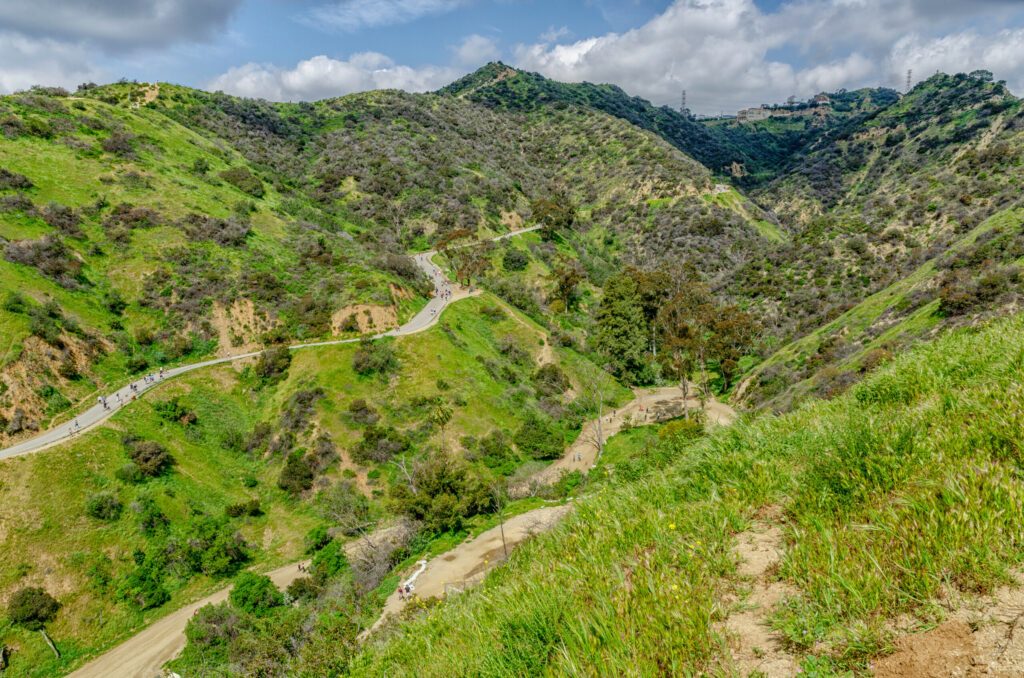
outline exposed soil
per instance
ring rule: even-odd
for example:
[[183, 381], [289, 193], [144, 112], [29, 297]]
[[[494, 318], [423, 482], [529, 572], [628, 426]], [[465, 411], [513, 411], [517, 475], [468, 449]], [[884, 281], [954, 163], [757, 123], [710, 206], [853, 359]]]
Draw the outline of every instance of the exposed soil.
[[332, 315], [332, 334], [340, 334], [344, 331], [342, 329], [352, 317], [362, 334], [382, 332], [399, 327], [396, 307], [392, 306], [385, 306], [365, 304], [357, 304], [348, 306], [338, 310]]
[[946, 601], [951, 611], [947, 621], [930, 630], [905, 635], [897, 639], [895, 652], [876, 661], [874, 667], [875, 676], [883, 678], [927, 678], [980, 677], [1008, 678], [1024, 676], [1024, 574], [1017, 572], [1014, 585], [999, 588], [989, 596], [978, 597], [953, 595]]
[[258, 313], [252, 301], [248, 299], [237, 299], [228, 307], [215, 301], [212, 311], [211, 322], [218, 334], [218, 347], [216, 355], [221, 357], [258, 350], [263, 346], [260, 337], [263, 333], [272, 328], [273, 324]]
[[[504, 545], [502, 539], [502, 527], [495, 527], [441, 555], [427, 562], [426, 567], [415, 579], [413, 595], [421, 599], [444, 596], [449, 591], [460, 591], [481, 581], [482, 575], [504, 560], [505, 547], [510, 551], [532, 535], [553, 527], [571, 508], [570, 504], [540, 508], [510, 518], [504, 522]], [[378, 628], [388, 616], [399, 613], [406, 604], [397, 591], [392, 593], [386, 602], [381, 616], [370, 630]]]
[[[693, 398], [684, 400], [681, 389], [676, 386], [651, 389], [636, 389], [635, 399], [621, 408], [604, 414], [599, 424], [596, 420], [587, 423], [574, 443], [568, 447], [562, 457], [540, 471], [521, 486], [510, 488], [510, 493], [516, 496], [527, 494], [530, 488], [557, 482], [563, 474], [577, 470], [586, 473], [595, 465], [598, 453], [598, 440], [606, 441], [628, 425], [651, 424], [679, 417], [684, 413], [684, 407], [700, 409], [701, 403]], [[730, 424], [735, 418], [735, 413], [729, 406], [710, 399], [703, 405], [708, 421], [714, 424]]]
[[730, 672], [743, 676], [757, 675], [766, 678], [781, 678], [796, 675], [800, 669], [797, 660], [784, 649], [777, 634], [769, 627], [769, 619], [772, 609], [792, 590], [773, 576], [782, 555], [784, 542], [781, 528], [773, 523], [758, 521], [747, 531], [737, 536], [734, 554], [738, 562], [737, 573], [751, 587], [748, 595], [729, 601], [733, 610], [722, 625], [729, 642], [731, 657], [728, 665]]

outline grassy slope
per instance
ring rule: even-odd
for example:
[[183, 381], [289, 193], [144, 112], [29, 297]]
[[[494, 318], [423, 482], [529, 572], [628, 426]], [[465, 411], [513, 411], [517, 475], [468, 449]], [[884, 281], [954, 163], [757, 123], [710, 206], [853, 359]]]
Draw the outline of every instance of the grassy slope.
[[[851, 371], [858, 368], [868, 352], [877, 348], [891, 348], [907, 344], [922, 337], [943, 321], [938, 309], [939, 301], [935, 299], [921, 306], [908, 308], [908, 297], [916, 291], [926, 290], [935, 286], [938, 275], [936, 260], [929, 260], [911, 274], [869, 297], [831, 322], [800, 338], [781, 347], [753, 370], [747, 379], [755, 383], [777, 366], [796, 371], [804, 369], [827, 338], [839, 338], [857, 348], [839, 360], [827, 361], [806, 368], [810, 374], [786, 390], [783, 397], [790, 400], [806, 395], [814, 386], [821, 370]], [[1024, 224], [1024, 210], [1017, 208], [998, 213], [980, 224], [950, 246], [937, 259], [950, 256], [969, 246], [984, 234], [998, 228], [1010, 232], [1019, 232]], [[765, 405], [770, 406], [779, 402], [769, 400]]]
[[[267, 515], [237, 521], [240, 532], [256, 546], [253, 566], [262, 569], [298, 558], [305, 533], [318, 522], [310, 510], [275, 487], [277, 467], [219, 448], [218, 439], [228, 430], [247, 430], [267, 398], [250, 394], [237, 383], [237, 373], [229, 366], [184, 376], [117, 414], [108, 425], [47, 452], [6, 461], [0, 502], [10, 508], [0, 548], [0, 588], [7, 592], [25, 585], [44, 585], [64, 605], [60, 617], [50, 630], [61, 646], [63, 659], [57, 663], [38, 635], [6, 627], [0, 630], [4, 642], [16, 648], [18, 658], [11, 670], [14, 675], [49, 675], [77, 664], [81, 657], [92, 655], [136, 631], [139, 627], [222, 583], [200, 576], [172, 591], [172, 599], [163, 607], [141, 613], [126, 605], [115, 603], [113, 591], [92, 589], [86, 568], [100, 553], [111, 557], [115, 577], [131, 568], [131, 552], [144, 544], [129, 506], [136, 496], [152, 496], [174, 526], [183, 522], [193, 509], [222, 516], [225, 506], [258, 496]], [[112, 478], [115, 471], [128, 461], [119, 440], [122, 430], [164, 443], [177, 462], [172, 473], [138, 486], [126, 485]], [[108, 523], [84, 515], [86, 498], [99, 491], [113, 492], [127, 506], [120, 520]], [[198, 422], [188, 433], [182, 426], [161, 420], [151, 405], [177, 394], [198, 414]], [[245, 488], [242, 479], [251, 475], [260, 481], [256, 488]]]
[[[253, 568], [264, 569], [300, 558], [305, 534], [321, 521], [309, 502], [291, 499], [275, 486], [283, 459], [264, 460], [221, 449], [219, 440], [230, 430], [248, 432], [258, 420], [275, 425], [286, 402], [295, 391], [322, 386], [326, 396], [317, 403], [316, 427], [329, 432], [342, 453], [360, 438], [360, 430], [347, 416], [348, 403], [357, 398], [366, 398], [382, 414], [382, 423], [412, 432], [425, 418], [431, 405], [414, 405], [415, 398], [441, 396], [454, 402], [454, 415], [445, 435], [450, 449], [463, 434], [483, 435], [496, 428], [513, 433], [535, 401], [529, 392], [492, 377], [476, 357], [502, 361], [498, 341], [510, 337], [535, 359], [546, 331], [519, 314], [492, 321], [479, 310], [495, 300], [486, 296], [458, 302], [446, 311], [439, 327], [394, 342], [402, 368], [390, 382], [356, 375], [351, 366], [354, 346], [323, 347], [296, 352], [287, 378], [276, 387], [254, 392], [235, 367], [223, 366], [190, 374], [166, 385], [114, 416], [107, 425], [44, 453], [5, 461], [0, 503], [16, 508], [0, 530], [0, 591], [8, 592], [25, 585], [44, 585], [65, 606], [50, 630], [65, 654], [57, 663], [38, 635], [0, 625], [0, 639], [18, 651], [11, 675], [47, 675], [69, 668], [131, 634], [146, 623], [224, 583], [200, 576], [180, 584], [169, 603], [143, 614], [115, 601], [113, 591], [92, 590], [85, 568], [100, 552], [112, 557], [114, 578], [131, 569], [131, 553], [143, 543], [128, 505], [142, 493], [153, 495], [174, 526], [182, 523], [193, 508], [221, 516], [226, 506], [259, 496], [266, 516], [238, 520], [239, 531], [255, 546]], [[123, 485], [112, 474], [128, 460], [119, 440], [123, 431], [164, 442], [178, 463], [170, 474], [139, 486]], [[628, 401], [630, 394], [576, 352], [559, 348], [554, 354], [574, 383], [603, 382], [609, 406]], [[109, 524], [83, 515], [87, 497], [98, 491], [114, 491], [126, 506], [122, 519]], [[176, 395], [198, 414], [199, 422], [189, 431], [160, 419], [151, 405]], [[370, 490], [384, 492], [393, 467], [384, 464], [370, 477]], [[428, 427], [424, 436], [414, 437], [416, 451], [439, 444], [440, 432]], [[259, 479], [259, 486], [247, 489], [241, 481], [249, 475]], [[446, 380], [451, 388], [439, 390], [437, 379]], [[343, 470], [336, 466], [327, 475], [336, 478]]]
[[716, 625], [726, 611], [725, 595], [737, 587], [731, 553], [734, 538], [763, 506], [780, 506], [784, 513], [787, 548], [779, 575], [794, 591], [777, 610], [774, 622], [806, 664], [827, 675], [829, 671], [863, 667], [867, 658], [891, 646], [885, 621], [905, 612], [926, 620], [942, 613], [933, 602], [943, 586], [985, 591], [1002, 580], [1024, 553], [1019, 530], [1023, 493], [1014, 477], [1019, 459], [1024, 401], [1021, 387], [1024, 319], [1016, 317], [979, 330], [958, 331], [914, 350], [840, 399], [812, 404], [788, 415], [740, 423], [688, 448], [675, 449], [676, 460], [667, 471], [578, 501], [576, 511], [560, 528], [527, 544], [483, 586], [400, 628], [394, 636], [369, 644], [357, 662], [356, 675], [388, 675], [694, 674], [721, 668], [727, 645]]
[[[75, 100], [38, 98], [52, 109], [36, 108], [17, 96], [0, 98], [0, 106], [25, 119], [42, 119], [68, 128], [58, 139], [27, 135], [0, 139], [0, 166], [29, 178], [35, 186], [23, 193], [39, 207], [55, 202], [84, 212], [84, 238], [63, 238], [75, 257], [82, 259], [87, 286], [77, 290], [66, 289], [33, 268], [0, 259], [0, 298], [17, 291], [40, 303], [52, 299], [85, 330], [119, 343], [119, 348], [82, 367], [83, 379], [69, 380], [31, 368], [27, 379], [6, 368], [19, 359], [30, 330], [27, 316], [0, 309], [0, 328], [4, 349], [2, 368], [31, 392], [46, 384], [58, 387], [72, 403], [91, 400], [97, 391], [126, 377], [129, 352], [141, 352], [160, 362], [161, 344], [149, 349], [134, 340], [141, 328], [158, 333], [169, 328], [168, 317], [159, 310], [138, 304], [146, 276], [159, 269], [173, 269], [174, 260], [166, 260], [173, 248], [184, 247], [214, 263], [220, 277], [236, 278], [244, 272], [277, 276], [304, 268], [289, 216], [282, 211], [283, 197], [265, 182], [265, 195], [257, 201], [217, 176], [230, 167], [249, 167], [249, 163], [228, 144], [172, 121], [153, 106], [134, 108], [89, 98]], [[226, 219], [238, 202], [251, 201], [256, 210], [250, 217], [253, 230], [243, 247], [222, 247], [211, 242], [192, 242], [176, 222], [192, 212]], [[360, 283], [334, 294], [335, 306], [390, 297], [387, 284], [397, 279], [373, 270], [363, 249], [331, 235], [327, 247], [344, 248], [346, 259], [331, 268]], [[105, 211], [93, 216], [89, 211], [99, 200], [112, 207], [123, 203], [155, 209], [164, 225], [132, 231], [128, 245], [111, 242], [100, 223], [106, 216]], [[15, 240], [34, 238], [56, 232], [41, 219], [17, 212], [0, 212], [0, 237]], [[133, 136], [134, 157], [123, 157], [100, 150], [99, 144], [110, 135], [109, 129], [119, 129]], [[288, 276], [284, 291], [294, 296], [306, 293], [325, 277], [315, 270]], [[130, 304], [121, 318], [104, 305], [105, 294], [118, 292]], [[31, 393], [20, 392], [21, 402], [0, 402], [0, 407], [9, 415], [12, 407], [32, 405]], [[214, 349], [216, 341], [199, 345], [183, 357], [187, 361]], [[205, 160], [211, 169], [202, 177], [190, 170], [197, 159]], [[101, 120], [107, 129], [94, 130], [83, 120]], [[192, 279], [177, 283], [189, 287], [207, 283]], [[185, 322], [200, 325], [202, 318], [191, 316]], [[403, 316], [414, 309], [401, 308]]]

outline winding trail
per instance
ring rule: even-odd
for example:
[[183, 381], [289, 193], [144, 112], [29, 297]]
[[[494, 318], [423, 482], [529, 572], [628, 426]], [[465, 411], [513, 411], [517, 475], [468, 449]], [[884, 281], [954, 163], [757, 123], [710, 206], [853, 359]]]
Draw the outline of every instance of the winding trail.
[[[69, 675], [73, 678], [108, 678], [115, 677], [148, 678], [162, 675], [162, 666], [174, 658], [184, 649], [186, 642], [184, 632], [189, 620], [203, 606], [224, 602], [228, 597], [231, 587], [226, 587], [202, 599], [185, 606], [163, 617], [117, 646], [94, 659]], [[307, 574], [299, 567], [306, 568], [310, 561], [305, 560], [286, 565], [266, 573], [279, 589], [286, 589], [292, 582]], [[355, 540], [344, 545], [349, 559], [356, 557], [365, 545], [372, 545], [376, 539], [385, 538], [391, 527], [383, 527], [373, 535]]]
[[[0, 460], [17, 456], [38, 452], [65, 441], [102, 423], [120, 409], [161, 383], [182, 374], [207, 367], [255, 357], [265, 353], [265, 349], [180, 366], [164, 370], [162, 378], [157, 371], [152, 382], [147, 382], [141, 378], [106, 396], [108, 408], [98, 403], [65, 422], [0, 451]], [[434, 285], [434, 294], [417, 314], [399, 328], [375, 335], [371, 339], [412, 335], [425, 330], [436, 324], [444, 309], [450, 304], [480, 293], [448, 280], [444, 273], [431, 260], [437, 251], [429, 251], [413, 255], [414, 262], [426, 275]], [[351, 338], [289, 345], [290, 350], [357, 343], [363, 338]], [[494, 242], [538, 230], [540, 225], [514, 231], [495, 237]]]
[[[593, 420], [585, 423], [575, 442], [567, 448], [563, 456], [524, 481], [510, 488], [512, 496], [525, 496], [534, 487], [556, 483], [564, 473], [579, 471], [585, 474], [596, 464], [599, 451], [598, 439], [602, 445], [612, 436], [623, 430], [627, 424], [634, 425], [652, 424], [681, 416], [685, 406], [696, 411], [703, 407], [697, 398], [684, 399], [681, 387], [666, 387], [634, 390], [635, 399], [617, 409], [604, 413], [599, 421]], [[736, 419], [736, 413], [731, 407], [710, 397], [703, 405], [707, 422], [717, 425], [729, 425]], [[691, 393], [696, 393], [696, 389], [691, 387]]]

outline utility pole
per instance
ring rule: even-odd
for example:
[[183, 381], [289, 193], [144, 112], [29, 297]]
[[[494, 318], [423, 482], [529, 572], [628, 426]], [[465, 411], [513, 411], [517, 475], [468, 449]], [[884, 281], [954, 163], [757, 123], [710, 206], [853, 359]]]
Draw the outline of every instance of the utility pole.
[[912, 69], [908, 69], [906, 74], [906, 78], [905, 93], [910, 91], [911, 87], [912, 79]]

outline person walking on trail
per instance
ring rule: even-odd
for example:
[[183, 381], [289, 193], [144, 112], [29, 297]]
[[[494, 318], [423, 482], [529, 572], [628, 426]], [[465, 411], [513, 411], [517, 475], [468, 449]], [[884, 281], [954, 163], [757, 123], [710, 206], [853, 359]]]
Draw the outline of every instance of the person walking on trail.
[[405, 598], [405, 587], [400, 584], [397, 591], [398, 592], [399, 600], [404, 602]]

